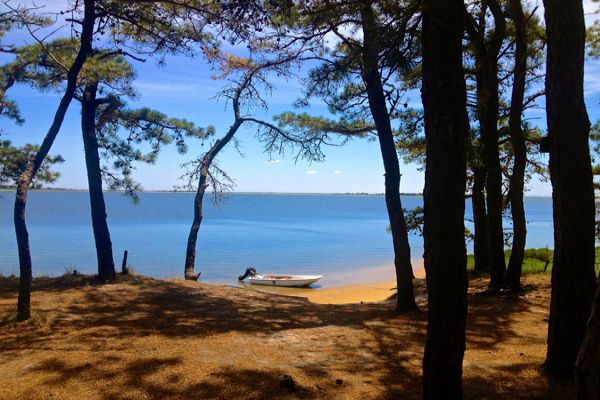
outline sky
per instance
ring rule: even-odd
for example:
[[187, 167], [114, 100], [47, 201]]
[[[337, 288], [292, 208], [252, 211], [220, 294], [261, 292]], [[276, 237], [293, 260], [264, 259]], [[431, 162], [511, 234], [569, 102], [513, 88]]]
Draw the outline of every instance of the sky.
[[[231, 144], [218, 156], [218, 163], [236, 182], [235, 192], [337, 193], [382, 193], [384, 189], [384, 172], [378, 142], [358, 139], [352, 140], [346, 146], [325, 148], [325, 162], [311, 163], [301, 160], [295, 161], [290, 153], [266, 155], [256, 137], [253, 127], [243, 127], [236, 135], [241, 144], [239, 151]], [[134, 86], [139, 94], [138, 100], [129, 103], [131, 107], [150, 107], [174, 117], [187, 119], [201, 126], [213, 125], [216, 129], [216, 137], [222, 135], [233, 122], [231, 109], [224, 100], [217, 100], [214, 96], [225, 83], [211, 79], [214, 72], [202, 58], [192, 59], [184, 57], [168, 57], [164, 66], [151, 59], [144, 63], [134, 62], [137, 75]], [[18, 145], [41, 142], [50, 124], [60, 97], [54, 92], [41, 93], [25, 85], [18, 85], [10, 90], [9, 96], [18, 103], [26, 122], [23, 126], [18, 126], [6, 119], [0, 120], [0, 127], [4, 132], [3, 137]], [[51, 154], [60, 154], [67, 160], [55, 168], [62, 175], [53, 186], [64, 188], [85, 189], [87, 185], [79, 116], [80, 108], [78, 102], [73, 102], [60, 132], [51, 150]], [[184, 172], [180, 165], [197, 157], [206, 149], [198, 141], [189, 143], [188, 154], [180, 155], [173, 146], [164, 148], [155, 165], [139, 165], [133, 176], [145, 190], [170, 190], [185, 183], [180, 177]], [[268, 110], [247, 110], [247, 113], [267, 120], [284, 111], [294, 111], [293, 103], [302, 93], [302, 82], [297, 79], [278, 79], [271, 95], [267, 96]], [[585, 97], [591, 122], [600, 118], [600, 62], [588, 60], [585, 67]], [[401, 163], [402, 178], [401, 191], [405, 193], [421, 193], [424, 183], [423, 172], [415, 165]], [[530, 184], [528, 195], [551, 196], [551, 185], [534, 178]], [[314, 100], [306, 111], [314, 115], [328, 116], [327, 108], [320, 102]], [[30, 41], [24, 32], [15, 32], [7, 36], [6, 40], [22, 45]], [[533, 122], [545, 128], [545, 111], [541, 108], [531, 111]], [[595, 5], [586, 0], [584, 4], [588, 24], [599, 16], [593, 14]], [[420, 106], [420, 92], [414, 91], [407, 94], [407, 102]], [[47, 12], [61, 7], [64, 2], [47, 0]], [[8, 61], [5, 55], [0, 62]]]

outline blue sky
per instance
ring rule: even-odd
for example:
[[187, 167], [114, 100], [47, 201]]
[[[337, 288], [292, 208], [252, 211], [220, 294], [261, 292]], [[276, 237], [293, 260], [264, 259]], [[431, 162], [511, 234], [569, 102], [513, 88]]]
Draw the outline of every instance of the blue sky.
[[[331, 193], [358, 192], [383, 193], [383, 169], [378, 143], [355, 139], [343, 147], [326, 149], [326, 160], [321, 163], [294, 162], [289, 154], [267, 156], [262, 151], [262, 147], [255, 138], [253, 128], [242, 128], [236, 136], [241, 142], [242, 157], [232, 145], [225, 149], [219, 157], [219, 163], [236, 181], [236, 191], [253, 192], [308, 192]], [[213, 97], [224, 83], [210, 79], [211, 71], [204, 60], [179, 57], [169, 57], [165, 66], [159, 67], [154, 60], [135, 64], [137, 75], [135, 86], [140, 95], [138, 101], [131, 103], [132, 107], [151, 107], [175, 117], [185, 118], [201, 126], [214, 125], [218, 135], [223, 133], [232, 122], [231, 111], [223, 101], [218, 101]], [[26, 122], [23, 126], [16, 126], [6, 119], [0, 120], [0, 128], [6, 132], [5, 137], [17, 144], [41, 142], [54, 114], [59, 98], [55, 93], [42, 93], [20, 84], [9, 92], [10, 97], [18, 102]], [[52, 150], [53, 154], [60, 153], [67, 161], [56, 168], [62, 176], [54, 186], [81, 189], [86, 188], [85, 164], [80, 130], [79, 105], [74, 101]], [[190, 142], [188, 154], [180, 156], [173, 147], [164, 149], [155, 165], [139, 165], [135, 177], [146, 190], [167, 190], [184, 183], [177, 178], [184, 172], [179, 165], [202, 153], [199, 142]], [[269, 110], [256, 113], [259, 117], [270, 120], [273, 115], [292, 109], [292, 103], [301, 93], [301, 82], [295, 79], [277, 82], [272, 95], [268, 96]], [[600, 63], [589, 60], [586, 66], [586, 100], [591, 121], [600, 119]], [[401, 165], [402, 175], [401, 192], [422, 192], [424, 175], [413, 165]], [[551, 195], [550, 184], [534, 179], [530, 186], [530, 195]], [[326, 106], [315, 101], [307, 111], [316, 115], [327, 115]], [[531, 114], [541, 126], [545, 126], [544, 110], [536, 110]], [[26, 39], [22, 33], [15, 33], [6, 38], [22, 44]], [[409, 94], [410, 103], [420, 103], [419, 92], [413, 92]], [[586, 12], [591, 13], [594, 6], [586, 1]], [[588, 23], [597, 16], [587, 15]]]

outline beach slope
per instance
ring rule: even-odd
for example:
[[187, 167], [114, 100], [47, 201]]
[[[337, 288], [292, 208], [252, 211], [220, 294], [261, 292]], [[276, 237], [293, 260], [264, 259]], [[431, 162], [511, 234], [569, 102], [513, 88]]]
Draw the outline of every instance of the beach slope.
[[[426, 301], [424, 280], [418, 279], [416, 283], [420, 312], [398, 315], [393, 312], [394, 301], [343, 305], [316, 304], [306, 299], [238, 288], [175, 280], [166, 281], [137, 276], [119, 277], [117, 283], [103, 286], [94, 285], [89, 277], [70, 277], [34, 279], [33, 305], [34, 317], [31, 322], [17, 324], [10, 321], [16, 302], [16, 281], [4, 278], [0, 288], [0, 399], [188, 399], [192, 398], [255, 399], [376, 399], [395, 398], [418, 399], [421, 395], [421, 361], [426, 332]], [[474, 293], [487, 287], [485, 278], [472, 278], [469, 297], [468, 340], [464, 364], [464, 398], [542, 398], [569, 399], [572, 395], [568, 388], [549, 388], [539, 370], [545, 355], [549, 294], [548, 277], [527, 277], [524, 282], [529, 290], [522, 298], [488, 298]]]

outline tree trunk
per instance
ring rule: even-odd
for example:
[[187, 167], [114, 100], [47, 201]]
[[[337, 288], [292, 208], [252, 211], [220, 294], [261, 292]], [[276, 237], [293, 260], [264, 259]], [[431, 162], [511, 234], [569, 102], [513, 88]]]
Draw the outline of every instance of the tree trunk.
[[424, 196], [424, 228], [425, 262], [428, 296], [428, 324], [423, 367], [423, 399], [462, 399], [462, 364], [465, 347], [465, 331], [467, 308], [466, 248], [464, 238], [464, 223], [466, 176], [466, 142], [469, 130], [466, 108], [466, 92], [462, 62], [463, 13], [464, 9], [463, 2], [458, 0], [424, 0], [422, 5], [423, 19], [423, 62], [422, 95], [425, 119], [426, 151], [426, 162]]
[[472, 198], [473, 218], [475, 231], [474, 234], [474, 270], [477, 271], [489, 270], [488, 245], [487, 214], [485, 200], [485, 186], [486, 172], [483, 166], [473, 167], [474, 178], [473, 179]]
[[207, 186], [208, 170], [212, 161], [208, 159], [205, 165], [203, 161], [203, 165], [200, 170], [200, 175], [199, 182], [194, 201], [194, 216], [192, 225], [188, 236], [184, 275], [186, 280], [197, 280], [201, 273], [195, 273], [195, 263], [197, 238], [203, 217], [203, 199]]
[[490, 39], [486, 39], [485, 27], [479, 27], [479, 31], [469, 28], [469, 34], [474, 44], [476, 63], [477, 99], [477, 109], [483, 152], [483, 159], [486, 171], [486, 203], [487, 207], [488, 247], [490, 270], [490, 289], [495, 290], [502, 284], [506, 268], [504, 250], [504, 239], [502, 215], [503, 207], [502, 184], [502, 170], [500, 165], [499, 148], [499, 134], [497, 126], [499, 117], [498, 56], [505, 33], [505, 24], [501, 9], [496, 0], [487, 0], [486, 3], [494, 16], [495, 25], [493, 34]]
[[544, 0], [547, 43], [546, 90], [546, 104], [549, 139], [550, 160], [549, 164], [553, 193], [554, 239], [554, 251], [547, 354], [545, 365], [548, 375], [555, 379], [569, 378], [573, 376], [576, 357], [582, 342], [596, 286], [596, 278], [594, 269], [595, 249], [595, 210], [592, 172], [588, 140], [590, 127], [583, 94], [585, 29], [582, 2], [574, 0]]
[[17, 321], [23, 321], [29, 319], [31, 315], [30, 304], [30, 298], [32, 278], [32, 265], [28, 232], [25, 219], [26, 203], [28, 191], [28, 187], [31, 181], [30, 178], [21, 176], [18, 183], [14, 207], [14, 223], [18, 249], [20, 272], [18, 301], [17, 308]]
[[[212, 163], [220, 151], [228, 144], [244, 121], [239, 114], [239, 95], [242, 89], [238, 88], [237, 95], [233, 100], [233, 106], [236, 117], [234, 123], [229, 129], [226, 135], [216, 141], [202, 159], [199, 171], [199, 182], [194, 201], [194, 215], [193, 222], [188, 237], [184, 270], [184, 276], [186, 280], [197, 280], [201, 273], [195, 273], [196, 246], [198, 233], [200, 228], [203, 217], [203, 198], [207, 187], [210, 168]], [[250, 80], [246, 80], [247, 85]]]
[[513, 291], [521, 291], [520, 281], [525, 251], [527, 233], [524, 204], [524, 180], [526, 164], [526, 149], [525, 138], [522, 126], [523, 101], [524, 97], [527, 66], [527, 41], [526, 22], [522, 7], [521, 0], [510, 0], [511, 17], [514, 23], [516, 40], [515, 59], [509, 121], [509, 129], [514, 157], [513, 169], [509, 184], [510, 184], [509, 192], [512, 216], [513, 234], [512, 250], [506, 274], [506, 282]]
[[32, 275], [32, 265], [28, 233], [26, 223], [26, 206], [28, 190], [36, 174], [49, 151], [59, 131], [69, 106], [73, 98], [77, 85], [77, 78], [85, 61], [92, 50], [93, 31], [95, 22], [95, 0], [84, 0], [85, 9], [81, 37], [81, 45], [77, 55], [67, 74], [67, 85], [56, 112], [52, 123], [34, 159], [27, 165], [18, 182], [16, 192], [13, 217], [19, 256], [20, 276], [19, 295], [17, 309], [17, 320], [22, 321], [30, 318], [30, 298]]
[[121, 273], [124, 274], [124, 275], [129, 273], [127, 266], [128, 252], [127, 250], [124, 250], [122, 262], [122, 266]]
[[496, 126], [496, 120], [495, 118], [493, 130], [488, 130], [482, 127], [482, 136], [487, 137], [484, 141], [484, 148], [487, 174], [486, 181], [486, 200], [487, 212], [488, 242], [488, 258], [490, 266], [490, 281], [489, 286], [492, 290], [497, 288], [502, 285], [506, 268], [504, 250], [504, 237], [502, 217], [503, 206], [502, 189], [502, 175], [499, 158], [498, 145], [498, 132]]
[[598, 285], [592, 306], [590, 317], [587, 324], [587, 328], [579, 354], [576, 363], [576, 391], [578, 400], [600, 400], [600, 276], [599, 278]]
[[378, 28], [376, 24], [373, 10], [370, 3], [366, 3], [361, 9], [364, 39], [363, 44], [363, 76], [369, 101], [370, 110], [377, 130], [385, 173], [385, 198], [393, 241], [397, 286], [397, 296], [396, 311], [403, 311], [418, 309], [414, 297], [413, 280], [413, 275], [407, 229], [402, 207], [400, 193], [400, 168], [384, 92], [378, 68], [379, 48]]
[[85, 87], [82, 100], [82, 133], [85, 153], [93, 230], [95, 242], [98, 266], [98, 277], [100, 282], [109, 282], [114, 281], [116, 277], [110, 233], [107, 223], [107, 218], [102, 186], [102, 177], [96, 131], [96, 97], [98, 84], [90, 84]]

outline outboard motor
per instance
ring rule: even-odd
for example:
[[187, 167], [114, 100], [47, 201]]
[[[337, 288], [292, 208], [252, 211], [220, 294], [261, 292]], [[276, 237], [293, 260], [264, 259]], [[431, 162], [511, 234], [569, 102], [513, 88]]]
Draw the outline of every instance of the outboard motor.
[[257, 272], [256, 271], [253, 267], [251, 267], [251, 266], [247, 268], [244, 274], [239, 276], [237, 280], [242, 281], [248, 277], [250, 277], [255, 276]]

